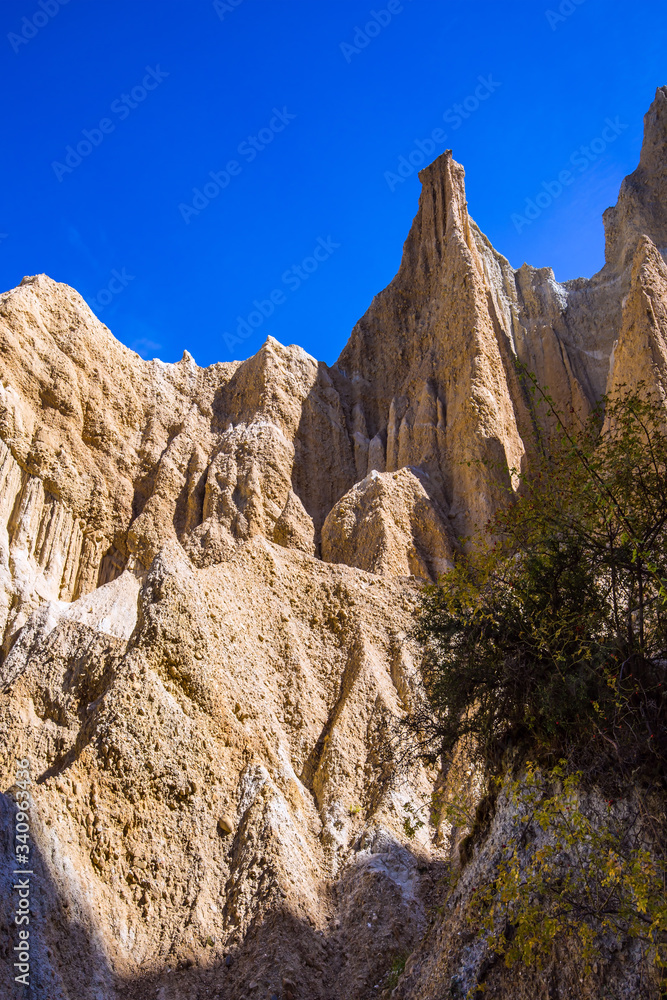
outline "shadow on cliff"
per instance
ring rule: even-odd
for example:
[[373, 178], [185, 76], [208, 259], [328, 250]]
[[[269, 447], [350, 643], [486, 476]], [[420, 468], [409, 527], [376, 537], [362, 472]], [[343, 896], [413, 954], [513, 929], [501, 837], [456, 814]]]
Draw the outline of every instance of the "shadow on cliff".
[[[29, 876], [14, 873], [23, 866], [15, 864], [14, 847], [14, 828], [16, 805], [13, 795], [0, 793], [0, 959], [0, 991], [3, 997], [16, 997], [22, 1000], [106, 1000], [123, 994], [114, 992], [119, 982], [111, 970], [91, 919], [92, 908], [88, 900], [66, 898], [53, 879], [41, 852], [31, 837]], [[15, 948], [19, 943], [19, 929], [29, 931], [29, 986], [14, 982]], [[20, 881], [29, 880], [30, 892], [29, 924], [15, 925], [15, 915], [20, 895], [13, 887]]]
[[334, 505], [357, 482], [352, 440], [351, 419], [344, 402], [333, 382], [326, 364], [319, 362], [317, 379], [302, 405], [300, 418], [294, 441], [295, 452], [292, 473], [292, 488], [313, 521], [318, 550], [322, 526], [327, 515]]
[[[392, 962], [415, 949], [425, 929], [424, 920], [408, 919], [393, 906], [381, 906], [382, 897], [367, 880], [367, 872], [352, 867], [327, 891], [328, 901], [341, 919], [332, 918], [326, 931], [318, 930], [307, 916], [294, 913], [284, 901], [257, 917], [241, 942], [203, 962], [201, 949], [189, 957], [180, 948], [178, 955], [164, 960], [164, 967], [126, 976], [115, 971], [102, 941], [110, 935], [109, 926], [100, 927], [100, 910], [89, 897], [67, 898], [51, 874], [39, 848], [32, 842], [30, 914], [30, 986], [19, 986], [13, 980], [13, 950], [19, 939], [13, 916], [19, 895], [11, 888], [19, 876], [14, 875], [13, 838], [15, 803], [12, 794], [0, 794], [0, 889], [2, 893], [0, 943], [0, 993], [8, 998], [15, 996], [31, 1000], [242, 1000], [251, 1000], [360, 1000], [382, 996]], [[45, 828], [39, 838], [50, 845], [51, 861], [66, 884], [69, 861], [64, 846]], [[428, 866], [414, 852], [407, 852], [421, 872], [431, 872], [426, 881], [432, 889], [441, 873], [441, 865]]]
[[[384, 423], [375, 413], [372, 398], [368, 407], [360, 408], [357, 387], [334, 367], [319, 362], [317, 379], [303, 403], [294, 443], [295, 452], [292, 473], [292, 489], [313, 521], [319, 555], [322, 527], [327, 516], [337, 502], [356, 484], [367, 478], [371, 470], [394, 472], [406, 467], [417, 477], [435, 515], [442, 523], [454, 548], [475, 528], [482, 530], [485, 523], [470, 524], [463, 515], [461, 494], [474, 488], [469, 482], [472, 466], [477, 475], [473, 508], [477, 505], [484, 514], [514, 494], [510, 468], [513, 463], [505, 443], [495, 436], [480, 438], [478, 459], [457, 461], [448, 452], [416, 440], [398, 464], [387, 464], [389, 451], [388, 428], [393, 402], [387, 404]], [[524, 388], [518, 378], [508, 338], [499, 326], [497, 332], [500, 352], [517, 410], [515, 415], [522, 440], [528, 442], [528, 451], [535, 449], [532, 419]], [[420, 395], [415, 391], [414, 396], [404, 400], [415, 420], [419, 419]], [[436, 381], [430, 376], [424, 384], [431, 386], [433, 399], [438, 398]], [[519, 472], [525, 472], [529, 456], [527, 451], [521, 456]], [[372, 446], [378, 442], [384, 454], [376, 454]]]
[[[358, 933], [357, 927], [332, 927], [326, 932], [318, 931], [306, 917], [297, 915], [284, 904], [258, 917], [241, 943], [229, 949], [222, 958], [218, 956], [205, 966], [190, 959], [181, 960], [170, 971], [150, 972], [131, 979], [118, 981], [116, 997], [128, 1000], [268, 1000], [276, 996], [280, 1000], [367, 1000], [382, 997], [392, 965], [398, 959], [405, 959], [417, 946], [425, 928], [405, 926], [392, 913], [390, 921], [393, 925], [390, 939], [371, 940], [372, 922], [364, 922], [365, 936]], [[369, 900], [365, 916], [372, 919], [373, 901]]]

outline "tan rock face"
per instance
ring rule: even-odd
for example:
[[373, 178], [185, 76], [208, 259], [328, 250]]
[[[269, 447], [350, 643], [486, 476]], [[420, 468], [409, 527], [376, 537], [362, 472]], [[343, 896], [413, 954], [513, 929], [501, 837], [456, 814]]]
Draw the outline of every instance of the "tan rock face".
[[604, 212], [606, 240], [606, 265], [608, 269], [630, 268], [636, 245], [643, 236], [647, 236], [663, 253], [667, 252], [667, 164], [665, 158], [665, 148], [667, 144], [667, 87], [659, 87], [655, 99], [644, 119], [645, 130], [639, 165], [636, 171], [623, 180], [617, 205]]
[[643, 382], [648, 390], [658, 394], [663, 399], [667, 399], [667, 266], [661, 255], [648, 237], [643, 237], [636, 245], [632, 265], [630, 289], [626, 297], [623, 318], [623, 324], [610, 361], [609, 392], [621, 391], [623, 386], [633, 387]]
[[336, 366], [336, 384], [350, 409], [356, 410], [358, 425], [368, 427], [369, 452], [373, 444], [373, 465], [391, 472], [408, 465], [424, 470], [433, 484], [434, 496], [453, 517], [456, 529], [462, 532], [486, 520], [493, 508], [493, 491], [480, 466], [485, 460], [520, 467], [526, 449], [518, 425], [528, 433], [529, 418], [516, 377], [510, 342], [500, 329], [485, 269], [485, 255], [491, 258], [501, 282], [512, 274], [507, 262], [493, 254], [467, 213], [462, 169], [447, 152], [420, 174], [423, 186], [419, 210], [406, 243], [400, 270], [391, 284], [377, 296], [355, 328]]
[[[259, 977], [270, 990], [280, 990], [280, 974], [294, 976], [308, 996], [320, 995], [321, 974], [311, 963], [313, 940], [322, 951], [322, 970], [329, 959], [321, 941], [337, 921], [338, 990], [351, 996], [376, 970], [361, 962], [344, 969], [341, 957], [366, 937], [369, 954], [379, 939], [395, 950], [402, 946], [404, 923], [414, 944], [423, 926], [427, 886], [418, 868], [432, 851], [425, 829], [411, 842], [404, 834], [405, 804], [423, 815], [431, 781], [425, 773], [400, 788], [389, 785], [381, 744], [383, 727], [400, 709], [401, 699], [418, 681], [416, 669], [399, 636], [409, 625], [410, 593], [400, 586], [346, 566], [331, 567], [305, 554], [254, 538], [221, 565], [195, 569], [175, 542], [163, 549], [142, 583], [128, 572], [72, 604], [46, 603], [17, 639], [2, 669], [9, 690], [2, 704], [2, 728], [16, 737], [3, 755], [3, 780], [8, 788], [15, 755], [28, 755], [36, 780], [32, 824], [40, 886], [36, 905], [42, 940], [64, 963], [52, 969], [53, 997], [95, 997], [94, 984], [78, 982], [82, 951], [109, 996], [140, 975], [139, 968], [160, 971], [159, 981], [169, 990], [168, 971], [182, 963], [223, 968], [227, 953], [235, 960], [232, 996]], [[333, 895], [334, 879], [358, 866], [368, 894], [355, 886], [358, 901], [351, 915], [348, 895]], [[65, 898], [75, 910], [83, 939], [69, 936]], [[384, 893], [393, 910], [373, 920], [367, 907], [379, 905]], [[245, 942], [253, 927], [263, 927], [259, 953]], [[207, 979], [196, 978], [191, 989], [204, 991]], [[262, 957], [266, 951], [281, 956], [267, 965]]]
[[316, 553], [315, 532], [313, 521], [306, 511], [298, 496], [290, 489], [284, 507], [273, 528], [273, 541], [287, 548], [297, 548], [312, 555]]
[[325, 561], [355, 566], [373, 573], [396, 577], [414, 576], [424, 580], [434, 581], [452, 567], [456, 545], [444, 517], [427, 493], [428, 479], [422, 473], [419, 479], [411, 469], [404, 468], [396, 473], [382, 473], [373, 471], [350, 491], [332, 508], [325, 521], [322, 532], [322, 557]]
[[[434, 579], [451, 564], [462, 536], [485, 522], [512, 483], [508, 469], [525, 467], [553, 423], [533, 407], [517, 376], [517, 359], [534, 371], [562, 409], [584, 415], [603, 392], [642, 381], [666, 394], [667, 300], [665, 189], [666, 89], [661, 87], [648, 114], [641, 163], [606, 216], [607, 263], [598, 276], [559, 284], [549, 269], [511, 268], [467, 214], [463, 169], [446, 153], [423, 171], [420, 203], [396, 278], [374, 300], [333, 368], [270, 339], [252, 359], [200, 369], [187, 353], [177, 365], [143, 360], [117, 342], [72, 289], [39, 275], [0, 296], [0, 631], [2, 635], [1, 768], [4, 793], [13, 786], [16, 758], [28, 757], [33, 774], [34, 970], [47, 1000], [269, 996], [356, 1000], [379, 993], [390, 964], [415, 948], [425, 929], [448, 847], [447, 830], [433, 826], [429, 799], [438, 775], [421, 771], [399, 779], [393, 772], [386, 733], [421, 691], [418, 654], [408, 638], [418, 581]], [[0, 796], [3, 958], [12, 950], [12, 796]], [[441, 975], [426, 938], [400, 988], [405, 998], [421, 999], [417, 959]], [[12, 995], [7, 961], [0, 966], [1, 990]]]

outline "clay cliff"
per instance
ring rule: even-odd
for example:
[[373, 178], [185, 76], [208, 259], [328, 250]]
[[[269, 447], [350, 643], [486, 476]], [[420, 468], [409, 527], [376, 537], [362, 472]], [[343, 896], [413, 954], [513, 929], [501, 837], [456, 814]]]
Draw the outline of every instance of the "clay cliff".
[[[662, 87], [647, 115], [640, 163], [605, 214], [606, 263], [597, 275], [559, 284], [549, 268], [513, 267], [489, 243], [467, 212], [463, 169], [447, 151], [420, 174], [423, 190], [398, 273], [356, 325], [337, 363], [331, 368], [270, 338], [252, 359], [200, 368], [186, 352], [176, 365], [144, 360], [118, 342], [74, 290], [39, 274], [0, 296], [0, 619], [2, 635], [2, 748], [3, 928], [13, 919], [10, 843], [16, 758], [29, 758], [34, 778], [32, 816], [35, 880], [32, 960], [34, 996], [54, 1000], [180, 996], [354, 998], [380, 995], [393, 960], [415, 952], [397, 995], [416, 1000], [440, 988], [437, 955], [417, 946], [436, 919], [437, 884], [460, 834], [430, 811], [436, 771], [395, 775], [387, 737], [395, 720], [421, 695], [418, 653], [409, 635], [417, 586], [447, 570], [466, 537], [491, 514], [509, 480], [503, 467], [526, 468], [549, 426], [517, 378], [517, 359], [535, 373], [562, 409], [584, 415], [605, 391], [642, 380], [667, 393], [667, 88]], [[0, 933], [3, 991], [11, 996], [12, 929]]]

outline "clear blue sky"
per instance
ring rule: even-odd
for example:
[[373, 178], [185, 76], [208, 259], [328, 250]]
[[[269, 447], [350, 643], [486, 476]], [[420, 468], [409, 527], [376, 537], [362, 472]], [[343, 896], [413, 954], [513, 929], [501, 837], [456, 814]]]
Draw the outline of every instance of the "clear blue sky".
[[[5, 0], [0, 5], [0, 94], [3, 134], [0, 168], [0, 287], [5, 290], [38, 271], [76, 287], [120, 340], [144, 354], [175, 362], [187, 348], [201, 365], [253, 354], [269, 334], [332, 363], [374, 294], [392, 280], [417, 203], [420, 182], [409, 166], [450, 147], [466, 168], [470, 214], [513, 264], [552, 265], [560, 280], [593, 273], [603, 262], [602, 210], [616, 200], [619, 183], [637, 164], [644, 116], [657, 86], [667, 83], [667, 6], [663, 0], [555, 0], [452, 3], [432, 0], [69, 0]], [[534, 220], [521, 222], [527, 201], [545, 190], [550, 185]], [[573, 177], [560, 194], [554, 183], [568, 166]], [[246, 336], [233, 343], [241, 316]]]

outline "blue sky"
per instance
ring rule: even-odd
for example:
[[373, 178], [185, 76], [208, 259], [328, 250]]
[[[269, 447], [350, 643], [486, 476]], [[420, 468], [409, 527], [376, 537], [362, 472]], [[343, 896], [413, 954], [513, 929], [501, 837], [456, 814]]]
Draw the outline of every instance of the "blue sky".
[[0, 161], [0, 288], [14, 287], [24, 275], [44, 272], [77, 288], [118, 338], [144, 355], [175, 362], [187, 348], [200, 365], [250, 356], [269, 334], [332, 364], [375, 293], [392, 280], [420, 193], [416, 167], [449, 147], [464, 165], [471, 215], [512, 264], [552, 265], [559, 280], [591, 274], [603, 264], [602, 210], [615, 202], [620, 181], [638, 163], [643, 117], [657, 86], [667, 83], [667, 7], [662, 0], [638, 0], [630, 6], [611, 0], [449, 3], [438, 0], [85, 0], [4, 0], [0, 7], [0, 92], [4, 151]]

